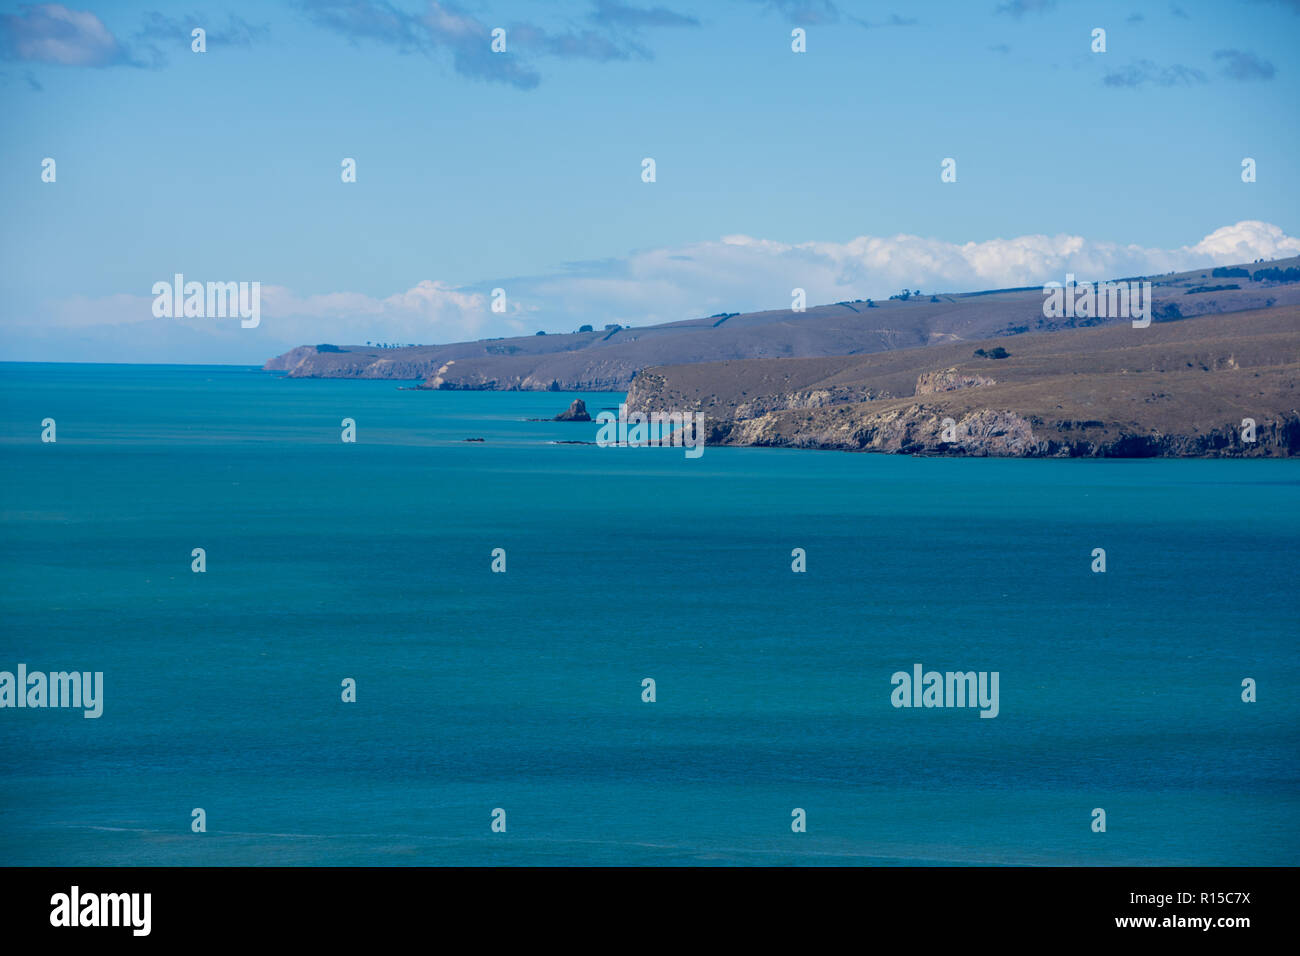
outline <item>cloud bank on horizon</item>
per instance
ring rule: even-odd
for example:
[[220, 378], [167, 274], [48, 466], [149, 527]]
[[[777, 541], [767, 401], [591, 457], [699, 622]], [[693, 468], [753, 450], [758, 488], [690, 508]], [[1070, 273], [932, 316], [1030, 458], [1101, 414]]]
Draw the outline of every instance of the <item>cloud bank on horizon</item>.
[[[50, 336], [83, 344], [65, 357], [70, 361], [146, 361], [151, 348], [175, 362], [258, 364], [277, 353], [300, 344], [386, 342], [409, 344], [440, 344], [490, 337], [574, 331], [581, 324], [647, 325], [715, 314], [789, 308], [792, 288], [805, 288], [809, 305], [863, 298], [883, 298], [905, 287], [929, 293], [1040, 285], [1072, 273], [1082, 282], [1300, 256], [1300, 239], [1267, 222], [1244, 221], [1218, 228], [1195, 243], [1166, 249], [1091, 240], [1071, 234], [1037, 235], [956, 243], [910, 235], [792, 243], [738, 235], [678, 246], [642, 250], [618, 259], [572, 264], [549, 275], [497, 279], [461, 286], [440, 278], [421, 278], [383, 298], [341, 290], [320, 294], [302, 293], [262, 278], [262, 322], [256, 330], [242, 330], [237, 319], [152, 317], [152, 295], [123, 293], [96, 299], [76, 297], [51, 301], [45, 313], [11, 325], [0, 359], [23, 360], [37, 354]], [[495, 287], [506, 291], [507, 312], [494, 314], [490, 305]]]

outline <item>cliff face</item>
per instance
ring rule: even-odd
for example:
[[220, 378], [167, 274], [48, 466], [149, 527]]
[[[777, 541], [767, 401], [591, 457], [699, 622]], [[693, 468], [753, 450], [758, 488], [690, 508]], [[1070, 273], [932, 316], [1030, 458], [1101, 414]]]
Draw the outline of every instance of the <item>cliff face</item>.
[[871, 414], [832, 416], [791, 429], [778, 416], [766, 415], [741, 421], [713, 423], [709, 429], [709, 442], [715, 444], [813, 448], [902, 453], [955, 453], [1014, 456], [1033, 454], [1037, 446], [1031, 423], [1012, 412], [984, 411], [969, 416], [949, 429], [955, 440], [945, 442], [945, 410], [917, 403], [880, 410]]
[[710, 443], [939, 455], [1049, 457], [1286, 457], [1300, 452], [1300, 307], [1287, 307], [1229, 316], [1215, 316], [1141, 329], [1105, 327], [999, 341], [1013, 346], [1008, 357], [995, 360], [966, 343], [868, 356], [723, 363], [650, 369], [635, 378], [626, 400], [633, 411], [703, 411]]
[[977, 457], [1289, 457], [1300, 453], [1300, 413], [1257, 426], [1255, 443], [1243, 442], [1240, 428], [1228, 424], [1197, 434], [1150, 434], [1120, 425], [1107, 427], [1095, 421], [1029, 419], [1009, 410], [983, 409], [953, 420], [945, 408], [916, 404], [840, 421], [808, 422], [795, 427], [770, 415], [748, 420], [710, 423], [707, 444], [757, 446]]
[[994, 378], [981, 375], [962, 374], [955, 367], [946, 370], [922, 373], [918, 378], [914, 391], [915, 395], [926, 395], [956, 390], [962, 388], [976, 387], [997, 384]]

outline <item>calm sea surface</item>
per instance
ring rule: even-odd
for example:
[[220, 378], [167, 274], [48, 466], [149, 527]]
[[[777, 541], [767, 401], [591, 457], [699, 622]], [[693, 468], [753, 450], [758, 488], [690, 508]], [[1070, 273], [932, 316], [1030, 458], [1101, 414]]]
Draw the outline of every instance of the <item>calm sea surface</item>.
[[[1300, 461], [1064, 461], [952, 460], [759, 449], [615, 449], [552, 442], [595, 439], [596, 425], [525, 421], [563, 411], [575, 394], [398, 391], [393, 382], [292, 380], [245, 367], [0, 365], [0, 671], [103, 671], [104, 715], [86, 720], [79, 710], [0, 708], [0, 864], [1300, 864], [1300, 611]], [[891, 674], [924, 669], [999, 672], [1000, 714], [983, 720], [975, 709], [893, 708]], [[57, 443], [40, 442], [42, 419], [57, 420]], [[593, 414], [622, 396], [583, 395]], [[507, 573], [491, 573], [492, 549], [506, 549]], [[791, 573], [792, 549], [806, 549], [807, 573]], [[341, 442], [341, 419], [356, 420], [357, 443]], [[1091, 832], [1092, 809], [1105, 808], [1108, 832]], [[191, 833], [192, 809], [206, 810], [207, 833]], [[1241, 701], [1243, 678], [1257, 681], [1258, 703]], [[792, 809], [807, 811], [807, 833], [791, 832]], [[506, 833], [490, 832], [492, 809], [506, 810]], [[207, 572], [191, 572], [192, 549], [206, 549]], [[1106, 549], [1107, 573], [1089, 570], [1097, 547]], [[356, 703], [341, 701], [343, 679], [356, 680]], [[641, 701], [645, 677], [656, 681], [656, 702]]]

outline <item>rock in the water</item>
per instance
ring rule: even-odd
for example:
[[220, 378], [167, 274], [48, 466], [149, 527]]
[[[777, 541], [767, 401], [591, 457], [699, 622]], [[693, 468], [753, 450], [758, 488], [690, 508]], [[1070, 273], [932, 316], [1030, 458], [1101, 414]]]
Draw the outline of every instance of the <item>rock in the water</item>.
[[559, 421], [584, 422], [590, 422], [591, 418], [582, 399], [575, 399], [571, 404], [567, 410], [557, 415], [554, 420]]

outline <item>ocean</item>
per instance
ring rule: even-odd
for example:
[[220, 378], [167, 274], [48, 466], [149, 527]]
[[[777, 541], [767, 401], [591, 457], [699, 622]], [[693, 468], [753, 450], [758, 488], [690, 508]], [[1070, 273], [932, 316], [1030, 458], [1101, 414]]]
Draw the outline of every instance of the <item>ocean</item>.
[[[594, 424], [542, 422], [582, 396], [593, 415], [622, 395], [401, 391], [393, 381], [294, 380], [248, 367], [2, 364], [0, 379], [0, 670], [103, 672], [102, 716], [87, 720], [79, 709], [0, 707], [0, 865], [806, 865], [1051, 864], [1294, 865], [1300, 862], [1299, 462], [1271, 460], [966, 460], [769, 449], [600, 448]], [[999, 674], [997, 717], [973, 707], [894, 707], [892, 674], [927, 670]], [[356, 443], [341, 442], [343, 418], [355, 420]], [[41, 441], [45, 418], [56, 420], [56, 442]], [[206, 571], [192, 572], [193, 549], [204, 548]], [[1105, 549], [1106, 572], [1093, 572], [1095, 548]], [[492, 572], [496, 548], [505, 549], [505, 573]]]

